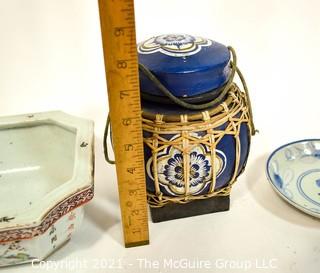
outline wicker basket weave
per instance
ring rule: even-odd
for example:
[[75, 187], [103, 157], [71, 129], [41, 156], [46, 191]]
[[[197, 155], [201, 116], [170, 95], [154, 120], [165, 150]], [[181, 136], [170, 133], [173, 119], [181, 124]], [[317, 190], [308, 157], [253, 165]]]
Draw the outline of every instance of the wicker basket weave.
[[[225, 196], [230, 194], [231, 188], [238, 176], [244, 169], [244, 165], [240, 167], [241, 144], [239, 135], [242, 124], [248, 125], [248, 133], [249, 141], [253, 133], [252, 120], [250, 113], [247, 94], [241, 91], [236, 84], [232, 84], [227, 99], [217, 107], [204, 111], [191, 114], [175, 115], [168, 115], [154, 114], [144, 111], [142, 112], [145, 149], [150, 149], [152, 156], [150, 162], [152, 171], [154, 192], [148, 191], [148, 202], [151, 207], [162, 207], [169, 203], [178, 203], [182, 204], [195, 200], [210, 198], [216, 196]], [[171, 147], [178, 150], [183, 160], [182, 164], [183, 168], [183, 191], [176, 196], [166, 195], [161, 190], [159, 179], [160, 172], [159, 165], [159, 154], [164, 150]], [[190, 191], [190, 176], [192, 172], [190, 164], [190, 155], [193, 149], [201, 144], [208, 148], [210, 155], [212, 171], [210, 186], [209, 191], [204, 194], [195, 194]], [[235, 158], [233, 175], [230, 181], [222, 188], [216, 188], [216, 172], [215, 168], [217, 159], [216, 148], [219, 143], [226, 135], [230, 135], [234, 137], [235, 141]], [[194, 137], [198, 132], [202, 132], [201, 136]], [[172, 135], [178, 136], [173, 139], [167, 136]]]

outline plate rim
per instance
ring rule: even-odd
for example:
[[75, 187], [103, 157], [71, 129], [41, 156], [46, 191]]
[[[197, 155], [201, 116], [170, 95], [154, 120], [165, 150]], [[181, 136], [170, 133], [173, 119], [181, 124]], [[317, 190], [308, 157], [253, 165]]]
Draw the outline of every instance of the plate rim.
[[281, 150], [291, 145], [304, 142], [319, 141], [320, 143], [320, 138], [311, 138], [309, 139], [304, 139], [291, 142], [282, 145], [273, 151], [268, 157], [265, 170], [267, 178], [272, 187], [283, 199], [296, 208], [302, 211], [307, 214], [320, 219], [320, 213], [317, 213], [307, 208], [306, 208], [290, 199], [279, 190], [274, 183], [269, 172], [269, 168], [270, 162], [274, 155]]

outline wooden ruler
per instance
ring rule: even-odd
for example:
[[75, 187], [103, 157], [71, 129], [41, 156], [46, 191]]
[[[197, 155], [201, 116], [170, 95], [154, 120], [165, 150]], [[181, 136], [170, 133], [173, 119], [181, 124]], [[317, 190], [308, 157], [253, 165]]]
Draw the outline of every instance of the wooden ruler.
[[141, 110], [137, 52], [136, 43], [134, 8], [134, 0], [99, 0], [99, 7], [107, 80], [111, 122], [117, 174], [125, 245], [127, 247], [131, 247], [148, 244], [149, 240], [147, 206], [145, 177]]

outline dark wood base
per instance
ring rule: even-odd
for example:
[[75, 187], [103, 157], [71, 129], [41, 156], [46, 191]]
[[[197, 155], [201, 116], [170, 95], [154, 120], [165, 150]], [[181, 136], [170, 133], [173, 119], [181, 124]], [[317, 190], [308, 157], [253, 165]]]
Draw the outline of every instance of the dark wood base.
[[230, 196], [218, 196], [207, 199], [199, 200], [195, 200], [185, 204], [179, 204], [171, 203], [161, 208], [150, 208], [152, 220], [155, 223], [177, 219], [195, 216], [212, 213], [224, 211], [228, 211], [230, 207]]

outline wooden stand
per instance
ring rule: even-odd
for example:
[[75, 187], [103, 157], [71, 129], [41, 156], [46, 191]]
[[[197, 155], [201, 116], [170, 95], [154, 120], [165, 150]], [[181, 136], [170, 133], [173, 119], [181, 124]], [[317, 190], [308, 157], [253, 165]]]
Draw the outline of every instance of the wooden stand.
[[230, 207], [230, 196], [217, 196], [208, 199], [198, 200], [192, 201], [186, 204], [179, 204], [171, 203], [161, 208], [150, 208], [152, 220], [155, 223], [177, 219], [195, 216], [212, 213], [224, 211], [228, 211]]

